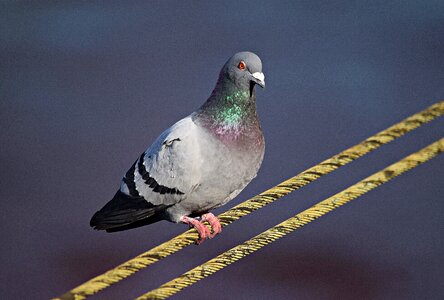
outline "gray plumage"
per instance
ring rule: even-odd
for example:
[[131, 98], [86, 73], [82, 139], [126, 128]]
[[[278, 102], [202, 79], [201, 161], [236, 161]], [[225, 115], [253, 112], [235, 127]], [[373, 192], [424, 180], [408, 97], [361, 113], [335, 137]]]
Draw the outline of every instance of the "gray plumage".
[[174, 222], [179, 222], [183, 216], [198, 216], [226, 203], [239, 194], [256, 175], [264, 157], [264, 140], [256, 110], [255, 84], [265, 86], [261, 62], [258, 56], [250, 52], [239, 52], [229, 59], [222, 69], [215, 87], [209, 98], [199, 110], [179, 121], [160, 135], [156, 140], [136, 161], [123, 178], [120, 188], [112, 200], [94, 215], [91, 220], [91, 226], [98, 230], [117, 231], [137, 227], [164, 219]]

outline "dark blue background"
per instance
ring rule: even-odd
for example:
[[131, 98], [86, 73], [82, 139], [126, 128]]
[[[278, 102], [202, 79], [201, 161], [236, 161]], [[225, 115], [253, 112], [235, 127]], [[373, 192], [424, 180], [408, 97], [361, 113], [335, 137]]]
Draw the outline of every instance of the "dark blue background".
[[[46, 299], [57, 295], [186, 230], [184, 225], [162, 222], [135, 230], [112, 234], [94, 231], [88, 225], [92, 214], [113, 196], [122, 176], [141, 152], [165, 129], [200, 106], [208, 97], [222, 65], [235, 52], [249, 50], [258, 54], [263, 60], [267, 89], [258, 91], [258, 108], [267, 143], [265, 159], [258, 176], [237, 199], [215, 212], [221, 212], [444, 98], [444, 1], [226, 1], [222, 3], [181, 1], [133, 1], [129, 2], [53, 1], [5, 1], [0, 6], [0, 135], [1, 289], [3, 299]], [[357, 299], [439, 299], [444, 297], [443, 223], [444, 203], [444, 156], [440, 156], [286, 237], [178, 294], [177, 299]], [[441, 118], [290, 195], [224, 229], [223, 234], [199, 247], [189, 247], [99, 294], [92, 299], [130, 299], [163, 283], [434, 141], [443, 136], [444, 122]]]

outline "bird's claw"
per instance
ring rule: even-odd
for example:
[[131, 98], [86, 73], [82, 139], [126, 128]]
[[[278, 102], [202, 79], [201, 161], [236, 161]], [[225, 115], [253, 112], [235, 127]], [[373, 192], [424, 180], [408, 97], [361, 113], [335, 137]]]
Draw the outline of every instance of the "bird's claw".
[[[198, 231], [199, 238], [196, 242], [197, 245], [200, 245], [204, 240], [208, 238], [212, 238], [216, 235], [222, 231], [222, 229], [219, 220], [211, 213], [206, 213], [200, 218], [193, 218], [186, 216], [181, 217], [180, 221], [194, 228]], [[209, 228], [202, 222], [208, 221], [212, 229], [212, 232], [210, 232]]]
[[212, 238], [218, 234], [221, 233], [222, 229], [221, 225], [218, 219], [215, 215], [211, 213], [207, 213], [203, 215], [202, 216], [202, 222], [207, 221], [210, 225], [212, 229], [212, 233], [210, 233], [209, 238]]

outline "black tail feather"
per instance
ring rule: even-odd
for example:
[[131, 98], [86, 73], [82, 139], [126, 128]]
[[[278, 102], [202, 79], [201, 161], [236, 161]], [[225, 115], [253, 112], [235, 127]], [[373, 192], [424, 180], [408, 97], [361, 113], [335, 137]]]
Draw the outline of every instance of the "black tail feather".
[[141, 197], [134, 197], [124, 194], [119, 190], [115, 195], [112, 200], [108, 202], [105, 206], [94, 214], [90, 222], [90, 226], [97, 230], [105, 230], [108, 232], [112, 232], [125, 230], [137, 227], [156, 222], [163, 219], [163, 212], [169, 206], [163, 205], [153, 205]]

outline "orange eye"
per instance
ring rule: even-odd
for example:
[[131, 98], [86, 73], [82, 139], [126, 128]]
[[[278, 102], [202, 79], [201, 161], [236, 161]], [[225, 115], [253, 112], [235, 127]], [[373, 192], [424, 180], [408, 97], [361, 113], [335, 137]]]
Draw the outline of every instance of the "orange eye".
[[240, 61], [238, 65], [238, 67], [240, 70], [244, 70], [246, 67], [246, 65], [244, 61]]

